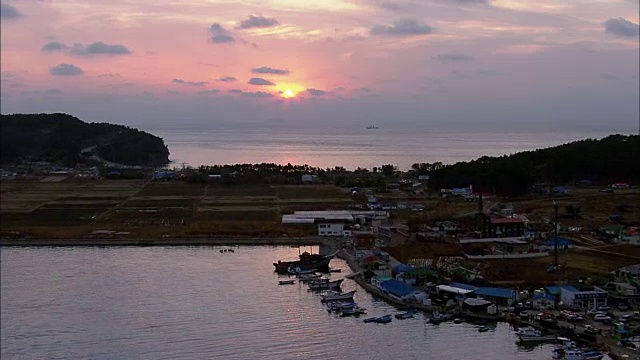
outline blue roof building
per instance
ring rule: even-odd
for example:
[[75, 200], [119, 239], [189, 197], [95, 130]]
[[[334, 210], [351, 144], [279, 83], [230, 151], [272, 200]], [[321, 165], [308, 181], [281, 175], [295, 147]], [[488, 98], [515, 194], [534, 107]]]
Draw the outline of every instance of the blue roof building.
[[380, 283], [380, 287], [381, 289], [398, 298], [401, 298], [410, 294], [416, 291], [414, 288], [399, 280], [391, 279]]
[[532, 301], [541, 300], [555, 301], [556, 299], [556, 297], [550, 294], [543, 292], [536, 294], [531, 298]]
[[415, 269], [415, 267], [410, 265], [403, 264], [399, 264], [392, 269], [392, 272], [397, 274], [400, 273], [408, 272]]
[[452, 283], [450, 283], [449, 286], [466, 290], [471, 290], [473, 291], [477, 289], [478, 288], [474, 286], [469, 284], [466, 284], [454, 282]]
[[513, 289], [500, 288], [492, 287], [478, 287], [474, 292], [474, 294], [485, 297], [490, 298], [512, 299], [515, 300], [517, 293], [517, 291]]

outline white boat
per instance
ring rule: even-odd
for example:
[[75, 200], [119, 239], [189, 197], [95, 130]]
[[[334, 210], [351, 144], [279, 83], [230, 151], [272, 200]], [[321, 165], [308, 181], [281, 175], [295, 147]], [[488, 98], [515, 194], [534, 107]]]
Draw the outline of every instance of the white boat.
[[516, 335], [521, 342], [532, 342], [549, 341], [553, 341], [557, 340], [557, 336], [552, 334], [544, 334], [539, 330], [532, 327], [527, 327], [525, 328], [519, 329]]
[[278, 283], [278, 285], [290, 285], [294, 284], [295, 280], [280, 280]]
[[582, 349], [577, 346], [574, 342], [567, 338], [556, 338], [564, 343], [560, 346], [556, 347], [552, 352], [552, 358], [555, 360], [600, 360], [604, 357], [603, 353], [595, 349]]
[[353, 300], [353, 297], [356, 291], [354, 289], [354, 291], [343, 293], [336, 291], [330, 291], [323, 295], [322, 294], [321, 301], [324, 302], [340, 301], [349, 300]]

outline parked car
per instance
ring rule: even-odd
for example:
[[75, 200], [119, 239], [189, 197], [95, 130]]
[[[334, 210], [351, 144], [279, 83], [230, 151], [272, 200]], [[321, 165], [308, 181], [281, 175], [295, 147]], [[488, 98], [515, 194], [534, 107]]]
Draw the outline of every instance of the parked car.
[[592, 326], [590, 325], [585, 325], [584, 328], [584, 332], [590, 334], [597, 334], [597, 330]]
[[599, 311], [610, 311], [611, 309], [611, 307], [609, 306], [601, 306], [596, 309]]
[[626, 303], [619, 303], [617, 306], [618, 309], [622, 311], [627, 311], [629, 307]]
[[597, 321], [601, 322], [612, 321], [612, 320], [609, 316], [602, 314], [597, 314], [594, 316], [594, 320]]

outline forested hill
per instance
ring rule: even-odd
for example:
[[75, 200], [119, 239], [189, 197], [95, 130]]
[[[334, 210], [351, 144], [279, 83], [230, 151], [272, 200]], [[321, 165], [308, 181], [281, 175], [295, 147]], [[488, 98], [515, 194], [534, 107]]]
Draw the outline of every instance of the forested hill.
[[157, 166], [168, 163], [169, 151], [161, 138], [139, 130], [124, 126], [105, 123], [87, 123], [67, 114], [56, 113], [52, 114], [17, 114], [0, 116], [0, 132], [1, 136], [0, 163], [16, 163], [24, 160], [31, 161], [49, 161], [70, 166], [74, 164], [79, 160], [81, 150], [95, 146], [92, 153], [107, 161], [127, 165]]
[[497, 193], [503, 195], [516, 195], [524, 193], [535, 183], [570, 184], [583, 180], [590, 180], [595, 184], [605, 185], [614, 182], [640, 182], [640, 136], [612, 135], [599, 140], [591, 139], [578, 141], [555, 147], [517, 153], [512, 155], [497, 157], [482, 157], [473, 161], [435, 167], [424, 164], [430, 171], [430, 186], [437, 189], [473, 184], [475, 189]]

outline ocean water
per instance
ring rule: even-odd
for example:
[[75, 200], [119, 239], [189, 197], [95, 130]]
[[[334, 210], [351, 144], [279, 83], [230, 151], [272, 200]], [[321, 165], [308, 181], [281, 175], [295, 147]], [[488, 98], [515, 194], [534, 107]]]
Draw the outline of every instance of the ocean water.
[[[237, 247], [234, 253], [220, 253], [217, 247], [61, 248], [5, 248], [0, 248], [1, 281], [0, 296], [0, 350], [2, 359], [367, 359], [479, 359], [550, 359], [552, 344], [523, 348], [516, 345], [515, 332], [506, 324], [498, 324], [495, 331], [480, 333], [475, 325], [447, 323], [432, 326], [423, 315], [407, 320], [394, 320], [389, 324], [363, 324], [362, 318], [399, 313], [394, 308], [368, 294], [347, 278], [343, 284], [343, 290], [357, 290], [355, 300], [369, 312], [361, 318], [342, 318], [327, 312], [318, 295], [309, 291], [301, 284], [278, 286], [279, 277], [273, 273], [272, 261], [297, 258], [298, 250], [290, 247]], [[330, 274], [332, 278], [341, 278], [350, 272], [344, 261], [333, 260], [331, 266], [343, 269], [342, 273]]]
[[470, 160], [484, 155], [495, 156], [548, 147], [586, 138], [599, 138], [610, 134], [604, 132], [544, 131], [510, 132], [506, 131], [476, 132], [431, 130], [422, 128], [382, 128], [375, 130], [361, 128], [333, 129], [293, 129], [285, 127], [240, 128], [229, 128], [213, 129], [174, 126], [150, 128], [145, 130], [162, 137], [170, 149], [173, 166], [188, 165], [250, 163], [306, 164], [323, 168], [341, 166], [348, 169], [369, 168], [386, 164], [392, 164], [404, 170], [409, 169], [413, 163], [441, 161], [446, 164]]

